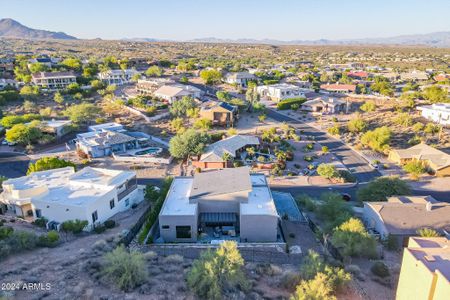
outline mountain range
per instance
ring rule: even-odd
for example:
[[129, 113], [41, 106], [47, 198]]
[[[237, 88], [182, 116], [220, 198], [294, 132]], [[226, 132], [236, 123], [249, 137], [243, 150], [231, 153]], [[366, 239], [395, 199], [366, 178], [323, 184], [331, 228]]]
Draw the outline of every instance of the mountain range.
[[0, 19], [0, 37], [12, 38], [29, 39], [58, 39], [73, 40], [77, 37], [70, 36], [63, 32], [56, 32], [44, 30], [35, 29], [25, 26], [18, 22], [10, 18]]
[[[344, 39], [340, 40], [320, 39], [316, 40], [294, 40], [286, 41], [271, 39], [223, 39], [211, 37], [180, 41], [154, 38], [127, 38], [121, 39], [126, 41], [149, 42], [186, 42], [209, 43], [230, 43], [253, 44], [282, 45], [420, 45], [434, 47], [450, 48], [450, 31], [444, 32], [437, 32], [425, 34], [405, 35], [391, 37], [381, 38]], [[55, 32], [30, 28], [10, 18], [0, 19], [0, 37], [28, 39], [68, 39], [73, 40], [78, 38], [68, 35], [63, 32]]]

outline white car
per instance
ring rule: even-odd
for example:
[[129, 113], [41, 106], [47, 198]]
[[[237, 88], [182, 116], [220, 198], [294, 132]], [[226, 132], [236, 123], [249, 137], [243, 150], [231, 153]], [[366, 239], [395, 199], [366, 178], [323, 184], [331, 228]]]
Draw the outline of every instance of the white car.
[[1, 144], [4, 145], [8, 145], [8, 141], [5, 139], [3, 140], [2, 140]]

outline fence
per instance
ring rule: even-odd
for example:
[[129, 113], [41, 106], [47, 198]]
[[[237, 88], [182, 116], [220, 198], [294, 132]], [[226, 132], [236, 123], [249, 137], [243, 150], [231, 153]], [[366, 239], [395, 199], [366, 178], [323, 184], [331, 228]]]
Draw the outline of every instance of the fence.
[[157, 157], [143, 156], [120, 155], [119, 155], [114, 154], [112, 155], [114, 159], [114, 160], [119, 161], [127, 162], [148, 163], [169, 164], [170, 164], [173, 158], [171, 156], [168, 158]]
[[[238, 248], [244, 260], [254, 262], [281, 264], [293, 264], [298, 265], [302, 262], [303, 254], [293, 254], [285, 252], [286, 245], [283, 243], [278, 243], [276, 244], [238, 244]], [[215, 249], [219, 246], [217, 245], [186, 244], [180, 245], [171, 244], [173, 245], [158, 245], [155, 244], [151, 245], [141, 245], [140, 250], [144, 252], [152, 251], [160, 255], [165, 256], [177, 254], [190, 259], [195, 259], [199, 258], [202, 252], [211, 249]]]
[[[343, 261], [344, 258], [337, 248], [331, 243], [330, 239], [326, 236], [323, 236], [319, 238], [320, 241], [324, 247], [330, 254], [332, 256], [336, 259], [342, 261]], [[308, 224], [311, 229], [314, 233], [321, 233], [322, 231], [311, 219], [305, 216], [308, 222]]]
[[128, 246], [134, 238], [139, 232], [142, 226], [147, 219], [150, 211], [151, 209], [151, 205], [149, 205], [141, 216], [138, 220], [133, 226], [121, 239], [120, 243], [125, 244], [123, 245]]

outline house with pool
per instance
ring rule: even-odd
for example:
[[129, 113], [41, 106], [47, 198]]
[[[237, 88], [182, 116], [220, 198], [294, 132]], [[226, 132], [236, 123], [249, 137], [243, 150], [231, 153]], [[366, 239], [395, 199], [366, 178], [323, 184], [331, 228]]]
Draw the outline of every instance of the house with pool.
[[282, 241], [282, 234], [278, 228], [279, 217], [272, 194], [264, 174], [250, 174], [250, 167], [240, 167], [197, 173], [192, 177], [178, 177], [174, 178], [159, 215], [159, 223], [160, 241], [165, 243], [180, 242], [186, 242], [190, 243], [197, 242], [214, 243], [223, 240], [233, 240], [243, 243], [272, 243]]
[[159, 154], [164, 150], [161, 146], [156, 147], [155, 139], [153, 137], [142, 132], [134, 132], [126, 130], [123, 125], [116, 123], [106, 123], [89, 127], [88, 132], [79, 134], [77, 135], [76, 144], [77, 150], [82, 152], [89, 157], [96, 158], [107, 156], [122, 155], [126, 154], [132, 156], [143, 156], [147, 155], [152, 156]]

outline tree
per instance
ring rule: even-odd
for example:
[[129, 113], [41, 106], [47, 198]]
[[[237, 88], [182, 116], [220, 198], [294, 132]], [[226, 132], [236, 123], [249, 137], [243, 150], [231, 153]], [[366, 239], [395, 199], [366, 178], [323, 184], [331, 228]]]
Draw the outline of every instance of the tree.
[[331, 239], [332, 243], [335, 247], [339, 249], [340, 253], [345, 256], [363, 256], [374, 257], [376, 254], [376, 242], [374, 238], [368, 234], [363, 224], [359, 219], [355, 218], [351, 218], [337, 227], [334, 231]]
[[206, 118], [200, 118], [196, 120], [193, 125], [195, 129], [199, 129], [205, 131], [206, 131], [211, 128], [212, 124], [212, 121]]
[[27, 125], [23, 124], [15, 124], [11, 129], [6, 132], [6, 139], [7, 141], [24, 145], [29, 145], [35, 142], [41, 138], [42, 137], [42, 133], [40, 129], [36, 126]]
[[33, 86], [25, 85], [27, 86], [23, 86], [20, 91], [20, 95], [22, 95], [25, 99], [32, 100], [36, 98], [39, 94], [39, 87], [37, 86]]
[[237, 248], [236, 242], [230, 241], [224, 241], [216, 251], [207, 250], [202, 253], [199, 259], [195, 260], [187, 275], [187, 283], [189, 287], [198, 297], [206, 299], [222, 299], [222, 295], [224, 294], [225, 288], [239, 288], [246, 291], [250, 286], [243, 269], [244, 261]]
[[417, 230], [417, 234], [422, 237], [440, 237], [441, 235], [440, 233], [435, 230], [431, 228], [421, 228]]
[[410, 186], [404, 181], [397, 177], [392, 176], [388, 177], [380, 177], [370, 182], [363, 187], [358, 189], [357, 194], [358, 200], [362, 202], [367, 201], [387, 201], [388, 197], [396, 195], [410, 195], [411, 191]]
[[68, 69], [70, 69], [76, 71], [80, 71], [81, 69], [81, 62], [79, 59], [75, 58], [66, 58], [61, 62], [61, 66], [62, 65]]
[[162, 76], [163, 72], [163, 70], [159, 67], [155, 65], [154, 66], [150, 66], [145, 72], [145, 75], [149, 77], [158, 77]]
[[189, 155], [200, 155], [203, 151], [206, 144], [209, 140], [209, 137], [206, 133], [198, 132], [193, 129], [189, 129], [181, 133], [179, 133], [170, 140], [169, 145], [169, 151], [172, 156], [176, 158], [182, 159], [186, 159]]
[[227, 102], [228, 101], [231, 99], [231, 95], [228, 92], [224, 91], [217, 91], [216, 94], [216, 96], [219, 100]]
[[96, 80], [92, 80], [90, 84], [91, 84], [91, 88], [94, 90], [99, 90], [104, 88], [104, 84], [101, 80], [95, 79]]
[[375, 81], [370, 87], [371, 90], [378, 93], [382, 95], [389, 96], [393, 96], [394, 92], [394, 88], [392, 85], [386, 78], [382, 77], [377, 77], [376, 76]]
[[341, 127], [337, 124], [333, 126], [328, 128], [327, 131], [329, 134], [337, 136], [340, 135], [341, 128], [339, 128]]
[[364, 103], [360, 108], [363, 112], [370, 112], [375, 111], [376, 107], [376, 105], [374, 101], [368, 101]]
[[291, 296], [290, 300], [333, 300], [338, 299], [332, 294], [334, 293], [333, 288], [331, 284], [326, 275], [322, 273], [318, 273], [313, 279], [309, 280], [302, 280], [296, 288], [295, 293]]
[[102, 267], [102, 272], [106, 277], [114, 282], [117, 287], [125, 291], [129, 291], [143, 283], [148, 279], [148, 272], [145, 259], [142, 253], [135, 251], [128, 252], [122, 244], [118, 247], [104, 256], [104, 263]]
[[156, 202], [161, 194], [156, 188], [155, 186], [151, 185], [146, 185], [145, 191], [144, 196], [145, 194], [145, 199], [153, 203]]
[[81, 89], [78, 83], [74, 82], [72, 83], [70, 83], [66, 88], [67, 92], [72, 95], [77, 93], [81, 91]]
[[184, 131], [184, 122], [182, 118], [178, 117], [173, 119], [170, 122], [170, 127], [175, 131], [178, 133], [179, 132]]
[[349, 131], [355, 133], [357, 133], [365, 131], [367, 127], [367, 123], [361, 118], [357, 118], [350, 120], [347, 125]]
[[206, 83], [207, 84], [216, 84], [220, 82], [222, 78], [222, 75], [220, 71], [214, 69], [211, 69], [207, 70], [203, 70], [200, 72], [200, 76]]
[[37, 110], [37, 106], [36, 103], [33, 102], [28, 100], [25, 100], [23, 104], [23, 109], [27, 112], [35, 112]]
[[56, 92], [54, 95], [54, 101], [59, 104], [62, 104], [64, 101], [64, 97], [60, 92]]
[[101, 109], [93, 104], [89, 103], [82, 103], [77, 105], [73, 105], [67, 108], [63, 113], [65, 116], [69, 117], [72, 122], [76, 123], [87, 123], [91, 121], [96, 119], [99, 115], [101, 111]]
[[335, 166], [336, 165], [322, 163], [317, 167], [317, 171], [318, 175], [327, 179], [330, 179], [335, 178], [339, 176], [339, 174]]
[[365, 146], [367, 146], [373, 150], [379, 152], [386, 152], [389, 148], [389, 144], [391, 139], [391, 135], [392, 133], [388, 126], [383, 126], [371, 131], [367, 131], [361, 138], [361, 143]]
[[448, 98], [446, 90], [438, 86], [434, 85], [433, 86], [425, 88], [423, 91], [423, 95], [426, 100], [428, 100], [433, 103], [446, 102], [450, 102], [450, 98]]
[[409, 113], [405, 113], [407, 112], [398, 114], [394, 121], [395, 121], [395, 123], [402, 126], [407, 127], [411, 126], [413, 124], [413, 120]]
[[29, 69], [31, 73], [35, 73], [48, 71], [48, 67], [45, 64], [37, 62], [29, 65]]
[[420, 175], [424, 174], [427, 170], [426, 166], [424, 162], [420, 160], [412, 160], [403, 165], [403, 170], [409, 174], [410, 174], [411, 178], [416, 180], [417, 179], [421, 176]]
[[185, 116], [188, 110], [197, 107], [195, 100], [191, 97], [185, 96], [180, 100], [176, 101], [171, 105], [170, 109], [170, 113], [174, 116], [178, 117]]
[[34, 163], [30, 163], [29, 167], [28, 168], [27, 175], [32, 174], [30, 173], [41, 171], [54, 169], [67, 167], [69, 166], [75, 168], [75, 164], [69, 161], [55, 157], [44, 157], [39, 159]]
[[338, 226], [350, 218], [352, 213], [352, 209], [350, 207], [346, 202], [342, 200], [342, 197], [339, 193], [327, 192], [320, 195], [321, 204], [316, 207], [316, 212], [319, 217], [324, 220], [325, 225], [323, 227], [324, 232], [329, 232], [337, 226]]

